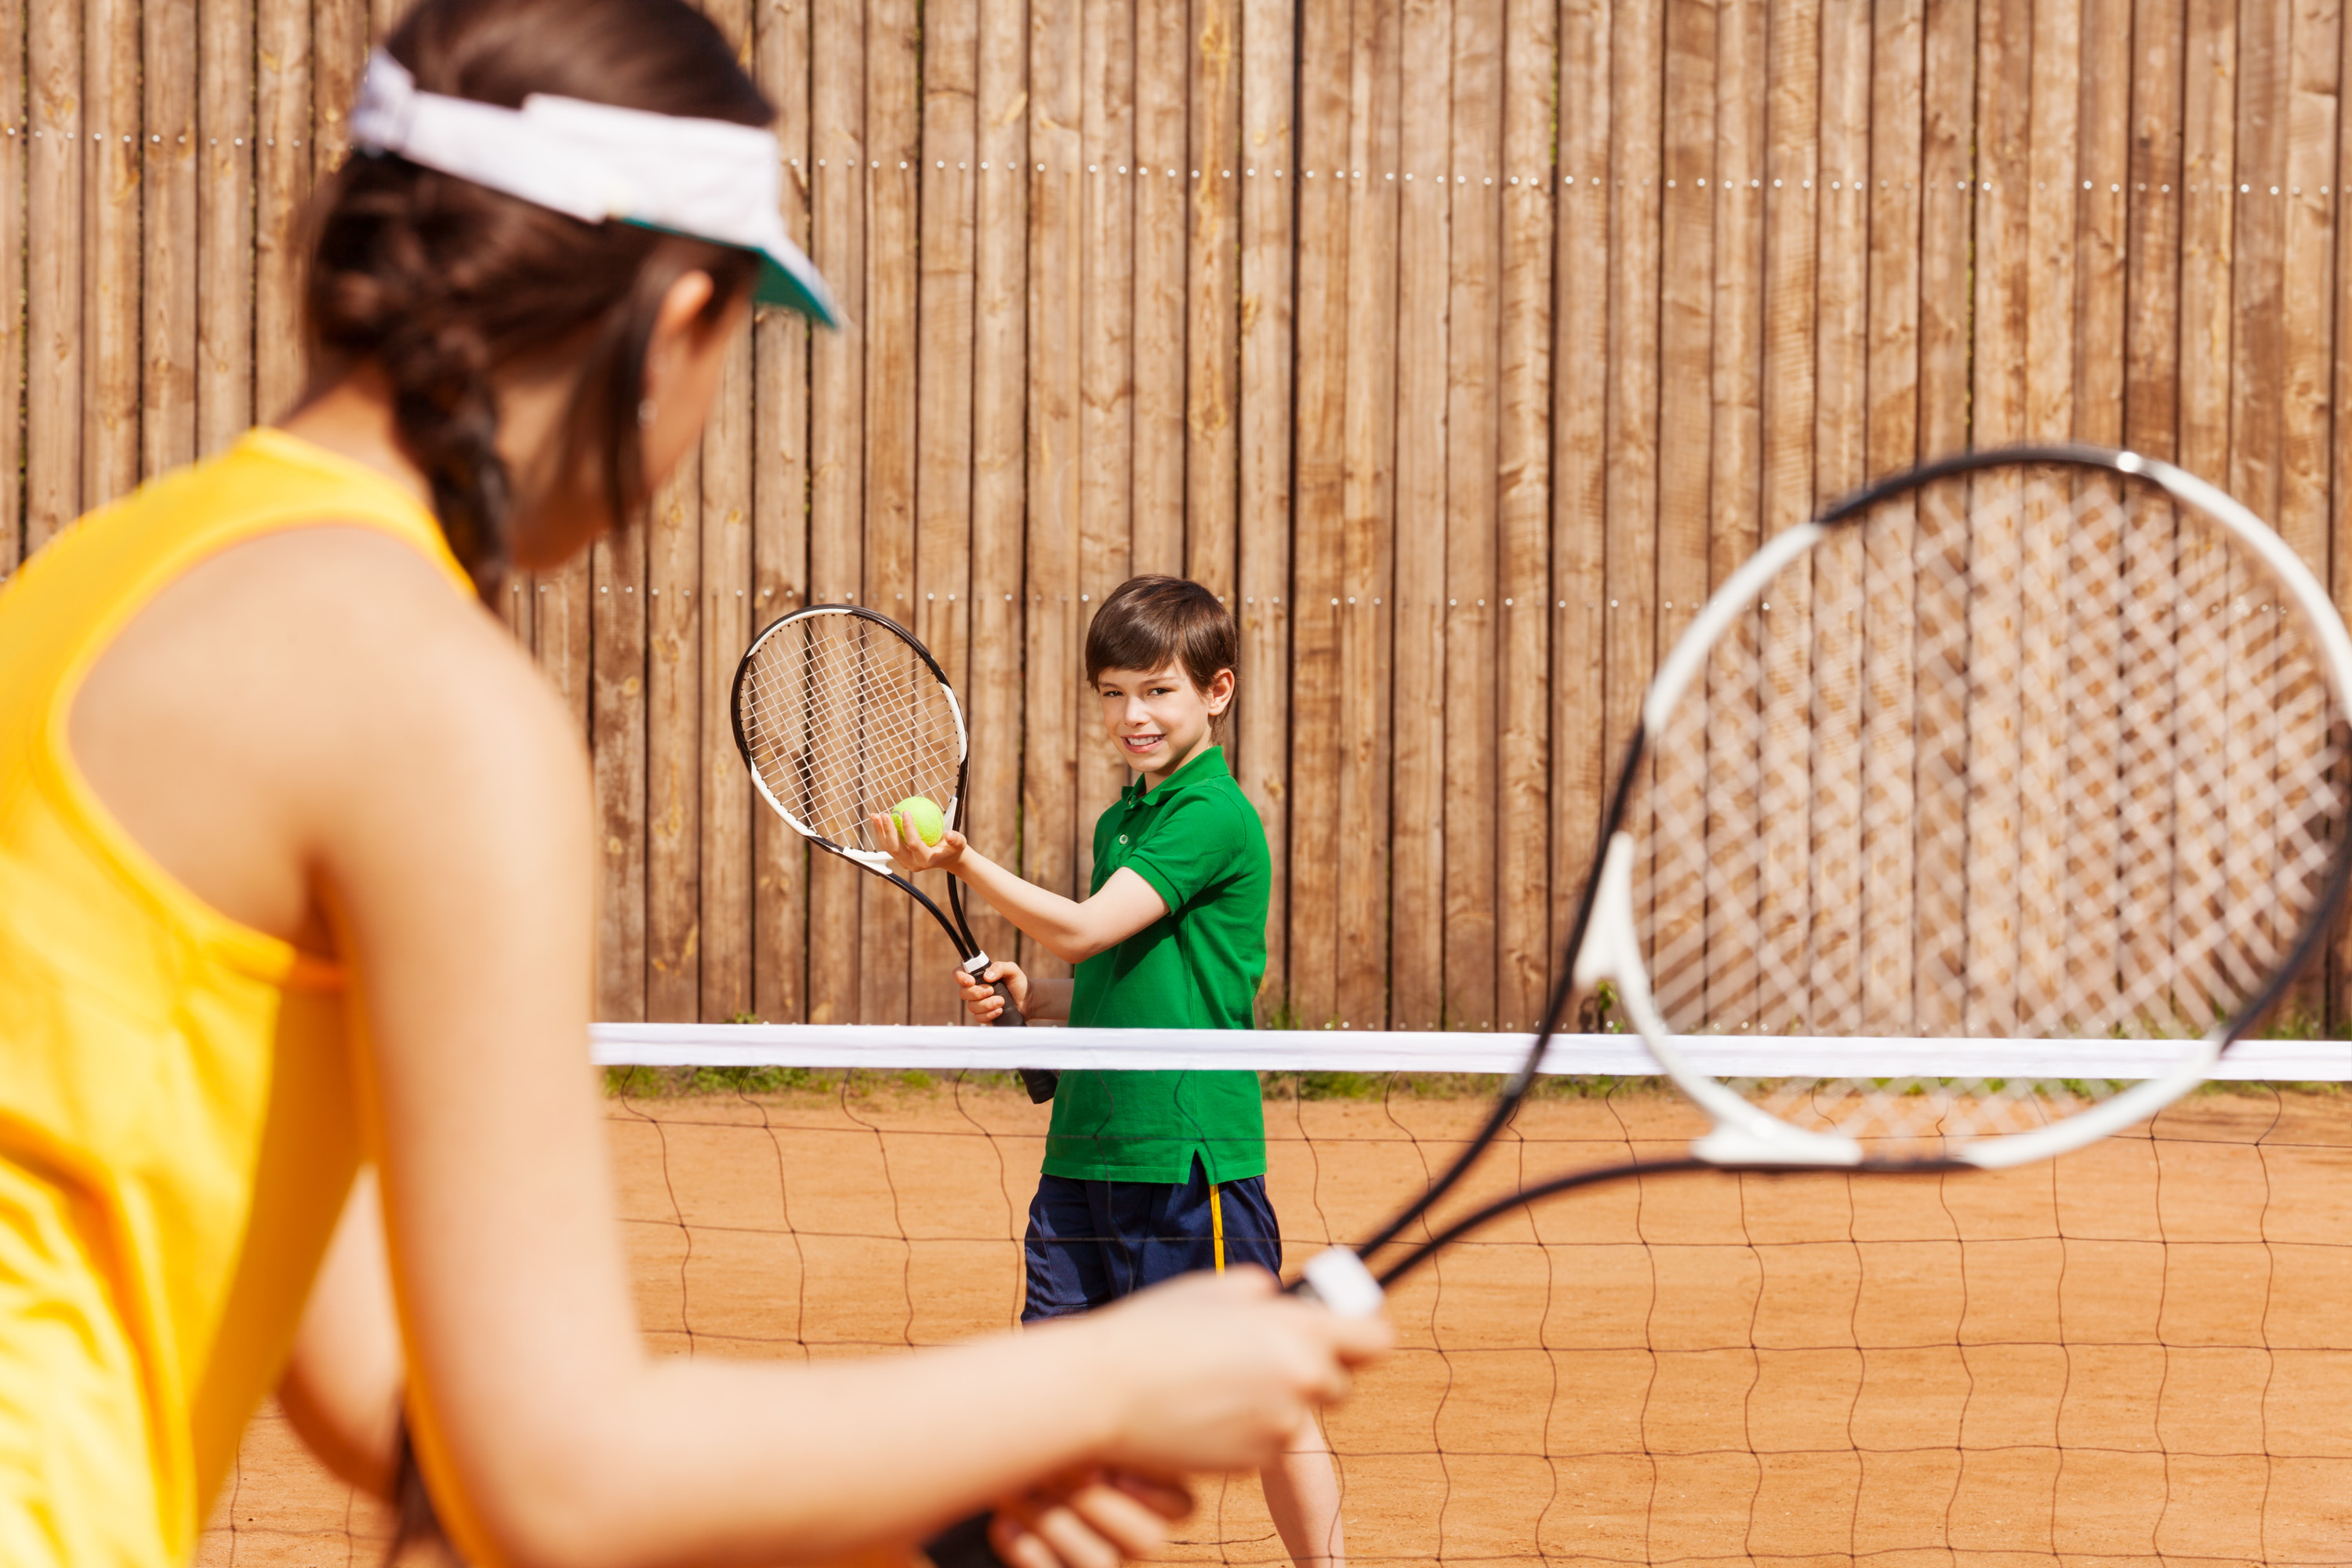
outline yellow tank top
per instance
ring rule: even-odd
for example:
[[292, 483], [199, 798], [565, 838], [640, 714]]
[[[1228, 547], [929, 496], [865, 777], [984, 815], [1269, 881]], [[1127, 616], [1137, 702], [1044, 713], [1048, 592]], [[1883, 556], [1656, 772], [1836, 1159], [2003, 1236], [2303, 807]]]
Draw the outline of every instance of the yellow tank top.
[[252, 1410], [281, 1373], [300, 1309], [359, 1159], [341, 974], [214, 911], [152, 862], [97, 801], [67, 751], [67, 717], [82, 679], [125, 623], [160, 590], [205, 557], [266, 532], [328, 521], [382, 529], [436, 561], [458, 593], [473, 592], [428, 512], [382, 476], [280, 432], [256, 429], [221, 458], [167, 476], [78, 522], [0, 589], [0, 1562], [14, 1565], [184, 1563]]

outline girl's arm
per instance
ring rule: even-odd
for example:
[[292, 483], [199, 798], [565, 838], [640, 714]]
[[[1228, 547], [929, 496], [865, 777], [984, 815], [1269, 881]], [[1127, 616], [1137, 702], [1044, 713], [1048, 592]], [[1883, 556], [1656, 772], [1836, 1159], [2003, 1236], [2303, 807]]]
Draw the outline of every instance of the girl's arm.
[[973, 849], [961, 833], [950, 830], [935, 847], [901, 836], [893, 817], [882, 813], [872, 818], [877, 837], [891, 847], [896, 862], [908, 873], [942, 868], [959, 877], [1017, 928], [1059, 959], [1074, 964], [1102, 952], [1149, 927], [1169, 912], [1164, 900], [1141, 876], [1126, 867], [1114, 872], [1100, 890], [1084, 901], [1074, 900], [1028, 882]]
[[375, 1174], [365, 1167], [354, 1183], [337, 1231], [314, 1279], [278, 1393], [281, 1405], [304, 1444], [340, 1478], [380, 1498], [389, 1498], [395, 1472], [405, 1366], [393, 1300]]

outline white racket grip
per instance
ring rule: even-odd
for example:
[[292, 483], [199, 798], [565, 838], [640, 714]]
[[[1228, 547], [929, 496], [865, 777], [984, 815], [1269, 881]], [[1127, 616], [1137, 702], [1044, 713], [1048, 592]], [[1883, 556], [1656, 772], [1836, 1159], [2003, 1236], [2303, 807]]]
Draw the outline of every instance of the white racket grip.
[[1378, 1314], [1383, 1304], [1385, 1292], [1358, 1254], [1345, 1247], [1332, 1247], [1311, 1258], [1302, 1269], [1307, 1289], [1333, 1313], [1342, 1318], [1363, 1319]]

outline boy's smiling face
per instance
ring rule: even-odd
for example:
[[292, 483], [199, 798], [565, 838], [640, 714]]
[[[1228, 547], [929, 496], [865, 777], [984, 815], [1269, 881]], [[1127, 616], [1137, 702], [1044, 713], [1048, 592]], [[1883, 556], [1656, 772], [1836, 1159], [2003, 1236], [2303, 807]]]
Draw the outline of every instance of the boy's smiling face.
[[1220, 670], [1205, 691], [1194, 686], [1181, 666], [1172, 661], [1158, 670], [1104, 668], [1095, 680], [1107, 731], [1128, 766], [1144, 774], [1148, 791], [1211, 745], [1211, 720], [1229, 707], [1234, 687], [1233, 671]]

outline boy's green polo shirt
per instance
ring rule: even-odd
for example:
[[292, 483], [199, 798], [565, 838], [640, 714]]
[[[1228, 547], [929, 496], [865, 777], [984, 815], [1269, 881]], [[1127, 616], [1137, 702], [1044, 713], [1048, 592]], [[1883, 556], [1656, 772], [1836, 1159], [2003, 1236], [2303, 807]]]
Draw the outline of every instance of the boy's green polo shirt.
[[[1159, 893], [1170, 912], [1138, 934], [1076, 966], [1070, 1022], [1075, 1026], [1192, 1028], [1251, 1027], [1256, 990], [1265, 967], [1265, 930], [1270, 900], [1271, 865], [1263, 824], [1228, 770], [1221, 748], [1212, 746], [1148, 793], [1133, 782], [1095, 826], [1093, 892], [1123, 866], [1134, 869]], [[1066, 1071], [1056, 1094], [1043, 1169], [1064, 1178], [1174, 1184], [1189, 1180], [1196, 1155], [1213, 1183], [1264, 1174], [1265, 1164], [1262, 1101], [1255, 1072], [1222, 1071]]]

